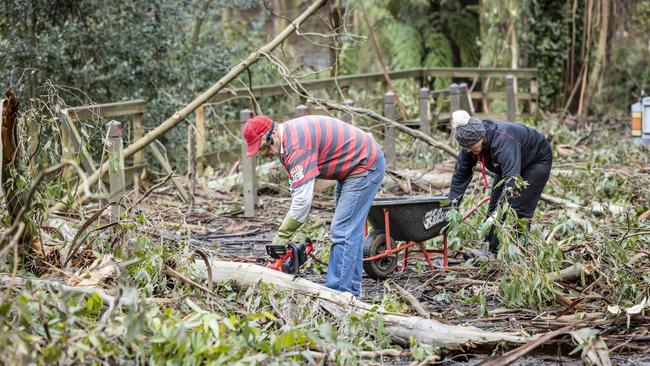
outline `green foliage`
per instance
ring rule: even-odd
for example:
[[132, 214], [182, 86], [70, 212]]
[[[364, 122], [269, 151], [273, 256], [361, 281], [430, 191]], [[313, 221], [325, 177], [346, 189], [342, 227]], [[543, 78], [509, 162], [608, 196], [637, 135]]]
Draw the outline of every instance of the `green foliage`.
[[[475, 8], [464, 6], [460, 2], [438, 1], [405, 1], [384, 0], [380, 1], [366, 1], [358, 4], [359, 10], [367, 13], [386, 62], [390, 69], [402, 69], [418, 67], [473, 66], [478, 63], [479, 51], [477, 45], [478, 35], [478, 15]], [[365, 57], [367, 51], [374, 56], [375, 52], [370, 43], [363, 45], [345, 41], [341, 57], [341, 69], [347, 73], [354, 73], [373, 68], [375, 57]], [[362, 46], [368, 49], [361, 53], [356, 50]], [[364, 33], [367, 33], [367, 25], [363, 25]]]

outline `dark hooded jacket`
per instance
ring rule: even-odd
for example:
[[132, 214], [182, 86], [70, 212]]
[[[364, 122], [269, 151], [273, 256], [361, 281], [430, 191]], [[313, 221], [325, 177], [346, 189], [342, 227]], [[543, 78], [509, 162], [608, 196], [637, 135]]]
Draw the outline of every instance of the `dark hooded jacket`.
[[[487, 143], [480, 154], [485, 164], [485, 168], [494, 173], [493, 188], [489, 211], [493, 211], [500, 198], [504, 186], [509, 187], [515, 187], [514, 176], [521, 176], [521, 172], [537, 162], [550, 161], [552, 157], [552, 152], [549, 144], [543, 135], [531, 128], [520, 124], [508, 122], [497, 122], [490, 120], [482, 120], [486, 130]], [[473, 169], [480, 157], [462, 148], [457, 160], [449, 194], [451, 200], [462, 196], [470, 183], [473, 173]], [[506, 180], [503, 184], [497, 185], [502, 179]]]

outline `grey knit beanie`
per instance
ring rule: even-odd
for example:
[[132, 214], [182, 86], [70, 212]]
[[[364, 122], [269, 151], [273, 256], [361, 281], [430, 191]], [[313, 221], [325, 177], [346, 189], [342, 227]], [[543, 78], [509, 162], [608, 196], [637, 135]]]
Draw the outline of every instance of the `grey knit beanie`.
[[461, 146], [465, 147], [473, 145], [486, 135], [486, 131], [481, 120], [470, 116], [465, 110], [459, 110], [452, 113], [452, 126], [455, 130], [455, 137]]

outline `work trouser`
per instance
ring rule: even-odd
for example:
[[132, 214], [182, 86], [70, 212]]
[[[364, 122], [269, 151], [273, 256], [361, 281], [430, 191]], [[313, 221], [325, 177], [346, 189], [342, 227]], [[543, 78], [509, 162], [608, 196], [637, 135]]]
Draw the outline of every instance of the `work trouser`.
[[362, 276], [363, 242], [364, 224], [370, 208], [376, 194], [379, 189], [384, 176], [385, 162], [383, 155], [379, 155], [373, 168], [365, 172], [348, 177], [344, 181], [337, 181], [336, 192], [336, 207], [331, 226], [331, 244], [326, 283], [327, 287], [343, 292], [348, 292], [360, 297]]
[[[509, 197], [508, 202], [517, 214], [519, 219], [527, 219], [527, 225], [530, 226], [530, 220], [532, 219], [538, 203], [540, 199], [544, 188], [549, 178], [552, 166], [552, 152], [550, 146], [547, 145], [543, 152], [542, 157], [533, 164], [522, 171], [521, 176], [528, 184], [524, 189], [520, 191], [520, 195], [515, 197]], [[499, 241], [495, 232], [494, 225], [486, 237], [485, 241], [489, 243], [489, 250], [494, 253], [498, 252], [499, 245]], [[500, 197], [504, 187], [503, 183], [499, 188], [495, 188], [492, 192], [492, 196]], [[499, 199], [491, 201], [488, 212], [492, 212], [496, 207]], [[495, 177], [495, 187], [500, 178], [501, 177]]]

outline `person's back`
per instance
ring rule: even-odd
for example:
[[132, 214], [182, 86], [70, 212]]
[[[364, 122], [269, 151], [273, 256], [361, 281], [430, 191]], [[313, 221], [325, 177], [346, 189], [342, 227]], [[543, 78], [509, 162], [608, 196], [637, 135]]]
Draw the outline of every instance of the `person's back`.
[[323, 179], [342, 180], [349, 176], [361, 173], [374, 166], [378, 156], [381, 152], [379, 145], [370, 134], [340, 120], [328, 116], [310, 115], [286, 121], [281, 125], [283, 133], [282, 142], [285, 153], [283, 163], [291, 175], [293, 189], [315, 177]]
[[482, 121], [486, 128], [486, 133], [488, 144], [493, 150], [503, 148], [510, 149], [505, 146], [511, 145], [511, 148], [518, 148], [521, 153], [521, 163], [520, 168], [522, 171], [538, 160], [546, 157], [550, 151], [548, 144], [544, 136], [536, 130], [525, 125], [511, 122], [497, 121], [487, 119]]

